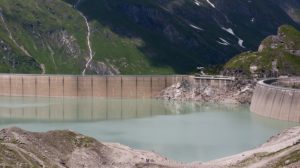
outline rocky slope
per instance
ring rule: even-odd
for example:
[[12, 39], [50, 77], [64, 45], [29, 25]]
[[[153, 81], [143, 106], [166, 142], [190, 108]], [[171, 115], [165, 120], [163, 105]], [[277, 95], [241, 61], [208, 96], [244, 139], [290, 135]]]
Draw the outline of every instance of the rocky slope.
[[89, 168], [104, 167], [110, 168], [115, 167], [115, 168], [120, 167], [128, 168], [137, 167], [143, 167], [143, 165], [152, 164], [152, 165], [159, 164], [171, 164], [175, 162], [154, 153], [143, 151], [134, 150], [122, 145], [118, 144], [101, 143], [91, 138], [69, 131], [55, 131], [44, 133], [34, 133], [15, 128], [0, 130], [0, 166], [17, 167], [65, 167], [80, 168], [85, 167]]
[[300, 2], [296, 0], [253, 0], [249, 1], [239, 0], [127, 0], [120, 1], [102, 0], [30, 0], [26, 1], [20, 0], [1, 0], [0, 5], [0, 54], [1, 58], [0, 65], [0, 72], [37, 73], [59, 73], [78, 74], [82, 73], [93, 74], [154, 74], [187, 73], [193, 71], [198, 65], [220, 64], [225, 62], [234, 55], [243, 51], [255, 49], [263, 38], [274, 33], [277, 27], [283, 24], [289, 24], [300, 28]]
[[270, 36], [263, 40], [259, 47], [257, 52], [246, 52], [239, 55], [230, 60], [225, 66], [225, 73], [231, 75], [237, 73], [243, 74], [251, 76], [267, 76], [290, 75], [300, 75], [300, 31], [291, 26], [286, 25], [279, 27], [277, 35]]
[[163, 90], [157, 98], [166, 100], [170, 100], [189, 101], [189, 100], [202, 102], [228, 104], [250, 104], [254, 89], [256, 83], [255, 80], [249, 79], [250, 80], [244, 79], [236, 79], [232, 84], [227, 87], [216, 87], [205, 85], [199, 85], [189, 80], [184, 81], [173, 85]]
[[240, 167], [266, 167], [270, 168], [275, 167], [296, 167], [300, 165], [300, 159], [299, 155], [300, 149], [300, 127], [295, 127], [273, 137], [266, 143], [259, 148], [233, 156], [205, 163], [198, 163], [184, 164], [173, 161], [159, 155], [151, 152], [135, 150], [119, 144], [101, 143], [91, 138], [69, 131], [53, 131], [45, 133], [35, 133], [29, 132], [16, 128], [5, 129], [0, 131], [0, 167], [68, 167], [77, 168], [81, 167], [92, 168], [97, 167], [110, 168], [114, 167], [131, 168], [135, 167], [138, 168], [145, 167], [154, 168], [189, 167], [193, 168]]

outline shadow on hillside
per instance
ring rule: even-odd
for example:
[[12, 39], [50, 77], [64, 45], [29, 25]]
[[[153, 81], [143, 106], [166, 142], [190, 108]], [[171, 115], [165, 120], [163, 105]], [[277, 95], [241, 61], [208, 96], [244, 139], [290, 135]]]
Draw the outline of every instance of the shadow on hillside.
[[[96, 21], [105, 27], [110, 27], [108, 28], [122, 38], [139, 38], [144, 41], [144, 45], [138, 48], [143, 54], [147, 56], [148, 61], [155, 67], [162, 67], [169, 66], [177, 73], [185, 73], [194, 71], [197, 66], [204, 66], [210, 64], [221, 64], [226, 62], [233, 56], [243, 51], [250, 50], [256, 50], [259, 44], [267, 35], [276, 34], [277, 27], [273, 25], [281, 26], [285, 21], [295, 26], [299, 26], [294, 22], [275, 5], [271, 4], [270, 8], [260, 13], [267, 16], [260, 16], [267, 21], [263, 24], [248, 24], [243, 18], [248, 16], [241, 16], [237, 13], [225, 11], [229, 16], [225, 16], [223, 9], [211, 13], [222, 13], [221, 17], [217, 19], [216, 16], [210, 16], [213, 18], [206, 18], [205, 23], [214, 24], [211, 29], [202, 34], [196, 31], [186, 30], [187, 23], [184, 18], [175, 14], [171, 16], [168, 12], [147, 0], [129, 0], [125, 1], [119, 0], [110, 1], [104, 0], [64, 0], [71, 4], [75, 4], [79, 1], [78, 9], [91, 21]], [[245, 44], [246, 43], [248, 47], [244, 49], [239, 46], [236, 38], [226, 32], [216, 25], [224, 16], [236, 19], [234, 24], [238, 24], [242, 31], [235, 29], [242, 36]], [[219, 46], [216, 42], [221, 37], [226, 37], [226, 39], [231, 39], [229, 46]], [[211, 11], [204, 8], [200, 10], [208, 10], [204, 16], [208, 16]], [[277, 11], [281, 11], [279, 16], [271, 15]], [[253, 14], [257, 13], [259, 9], [254, 9]], [[224, 7], [224, 10], [232, 10]], [[225, 24], [224, 21], [220, 26]], [[269, 16], [273, 16], [267, 20]]]
[[[224, 62], [224, 52], [220, 52], [219, 57], [212, 57], [213, 53], [217, 53], [219, 51], [211, 46], [204, 46], [208, 44], [201, 44], [205, 47], [200, 48], [199, 46], [195, 47], [195, 45], [200, 45], [197, 38], [194, 37], [194, 34], [186, 34], [184, 30], [180, 30], [183, 27], [177, 23], [168, 13], [150, 4], [146, 7], [137, 3], [133, 5], [126, 2], [118, 1], [113, 1], [109, 2], [102, 0], [95, 0], [93, 1], [81, 1], [77, 8], [88, 18], [89, 21], [95, 21], [95, 20], [105, 27], [108, 27], [121, 38], [127, 38], [131, 39], [138, 38], [143, 40], [144, 44], [138, 48], [147, 58], [151, 65], [158, 68], [167, 66], [172, 68], [177, 73], [187, 73], [195, 70], [197, 66], [212, 63], [212, 64]], [[76, 4], [76, 0], [65, 0], [71, 4]], [[144, 3], [149, 3], [145, 1]]]

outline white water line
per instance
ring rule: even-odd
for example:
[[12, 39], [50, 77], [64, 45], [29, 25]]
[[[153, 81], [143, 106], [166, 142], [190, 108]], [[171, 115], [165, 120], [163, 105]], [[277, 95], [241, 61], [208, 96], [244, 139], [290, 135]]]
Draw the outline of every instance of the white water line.
[[93, 55], [94, 57], [93, 52], [91, 47], [90, 36], [91, 32], [90, 34], [90, 28], [87, 18], [81, 13], [80, 13], [85, 20], [87, 26], [88, 32], [87, 37], [87, 41], [89, 52], [89, 59], [86, 64], [85, 68], [82, 73], [84, 76], [85, 74], [85, 73], [88, 67], [92, 61], [93, 59]]
[[[85, 75], [86, 71], [93, 59], [93, 55], [94, 57], [91, 45], [90, 36], [91, 35], [90, 26], [87, 19], [84, 15], [84, 14], [79, 11], [78, 11], [80, 15], [84, 18], [87, 28], [87, 31], [88, 29], [86, 40], [87, 38], [87, 43], [89, 51], [89, 59], [86, 64], [85, 67], [85, 68], [82, 73], [82, 75]], [[81, 0], [79, 0], [75, 3], [74, 7], [76, 10], [79, 4], [80, 4]]]
[[209, 0], [206, 0], [208, 4], [212, 6], [214, 8], [216, 8], [214, 4]]

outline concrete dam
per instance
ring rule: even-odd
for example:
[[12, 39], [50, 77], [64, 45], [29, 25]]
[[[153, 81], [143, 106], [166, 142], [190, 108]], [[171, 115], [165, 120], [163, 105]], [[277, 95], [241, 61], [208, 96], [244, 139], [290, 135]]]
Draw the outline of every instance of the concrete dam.
[[134, 99], [145, 98], [154, 98], [164, 89], [183, 80], [191, 80], [202, 85], [209, 85], [213, 87], [223, 87], [229, 85], [231, 81], [228, 79], [207, 77], [199, 79], [195, 79], [194, 76], [182, 75], [133, 76], [87, 76], [65, 75], [35, 75], [13, 74], [2, 74], [0, 77], [0, 96], [19, 96], [42, 97], [89, 97], [112, 98], [130, 98]]
[[271, 79], [265, 80], [258, 82], [254, 92], [250, 109], [253, 112], [259, 115], [275, 119], [290, 121], [300, 122], [300, 78], [284, 78], [280, 79]]

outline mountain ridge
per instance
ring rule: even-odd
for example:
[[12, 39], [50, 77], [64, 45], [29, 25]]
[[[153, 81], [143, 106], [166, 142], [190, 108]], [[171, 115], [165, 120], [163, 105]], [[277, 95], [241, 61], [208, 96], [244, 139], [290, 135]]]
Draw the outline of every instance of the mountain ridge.
[[[103, 0], [83, 0], [79, 1], [73, 0], [53, 0], [49, 1], [31, 0], [25, 2], [20, 0], [13, 1], [3, 0], [0, 5], [4, 17], [18, 44], [24, 48], [33, 57], [27, 57], [18, 46], [11, 41], [4, 27], [0, 25], [0, 37], [1, 41], [0, 54], [3, 58], [0, 64], [0, 71], [10, 73], [44, 73], [80, 74], [84, 73], [89, 74], [157, 74], [190, 73], [198, 66], [206, 66], [225, 63], [233, 56], [241, 52], [256, 49], [262, 39], [276, 32], [277, 27], [283, 24], [289, 24], [299, 28], [300, 3], [295, 0], [280, 1], [260, 0], [247, 1], [203, 0], [157, 0], [153, 1], [145, 0], [140, 1], [136, 0], [113, 1]], [[88, 30], [87, 24], [90, 28], [90, 50], [87, 42]], [[3, 48], [10, 48], [9, 52]]]
[[247, 75], [254, 75], [271, 77], [275, 77], [281, 75], [300, 75], [300, 31], [291, 26], [287, 25], [283, 25], [278, 28], [277, 35], [273, 35], [269, 36], [262, 41], [257, 51], [253, 52], [245, 52], [233, 57], [230, 61], [225, 64], [225, 70], [228, 73], [233, 73], [238, 72]]

